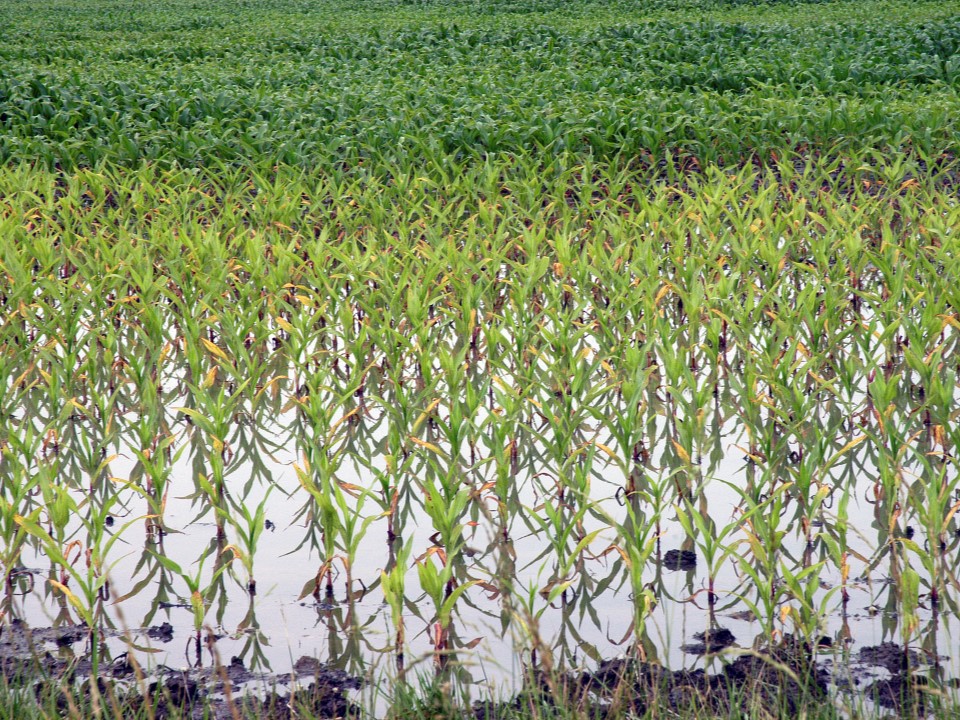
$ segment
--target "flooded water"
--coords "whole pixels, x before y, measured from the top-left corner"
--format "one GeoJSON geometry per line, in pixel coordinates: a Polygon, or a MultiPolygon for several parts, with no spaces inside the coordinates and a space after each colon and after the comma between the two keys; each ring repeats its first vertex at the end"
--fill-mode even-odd
{"type": "MultiPolygon", "coordinates": [[[[772,616],[762,617],[764,597],[743,564],[757,561],[747,524],[735,524],[763,473],[744,452],[750,441],[737,419],[728,420],[718,398],[699,458],[686,466],[678,460],[667,415],[652,415],[646,426],[653,443],[639,470],[646,495],[628,496],[621,468],[596,447],[616,448],[616,442],[588,424],[578,427],[575,445],[591,449],[564,469],[573,481],[559,482],[544,441],[519,444],[505,475],[484,439],[444,467],[432,459],[449,448],[431,421],[418,445],[434,447],[427,453],[411,456],[398,484],[382,484],[390,466],[388,414],[372,404],[346,422],[330,473],[342,490],[339,524],[354,522],[354,536],[337,535],[329,576],[323,574],[324,516],[303,483],[309,440],[295,410],[235,416],[221,477],[226,498],[215,502],[197,479],[211,477],[211,456],[200,430],[172,408],[160,424],[169,430],[162,528],[144,489],[144,464],[121,438],[96,477],[84,473],[71,453],[87,441],[77,422],[37,463],[53,460],[76,506],[58,535],[67,562],[83,574],[93,542],[82,520],[98,507],[104,514],[106,537],[117,537],[105,560],[110,583],[97,600],[112,657],[133,651],[145,668],[208,666],[236,661],[265,678],[290,675],[305,657],[363,679],[397,675],[396,627],[380,583],[408,542],[403,610],[405,671],[433,672],[437,660],[477,697],[515,692],[535,647],[557,667],[580,671],[630,652],[635,645],[636,596],[622,549],[630,522],[660,524],[641,578],[654,599],[642,638],[647,657],[671,669],[716,668],[728,661],[706,650],[723,650],[730,657],[773,636],[801,632],[791,612],[801,601],[783,591],[772,601],[772,616]],[[446,473],[455,473],[468,499],[451,521],[462,532],[450,556],[424,502],[446,473]],[[451,587],[464,586],[439,650],[436,606],[422,585],[418,563],[453,567],[451,587]],[[685,508],[700,513],[720,540],[711,573],[701,536],[691,537],[676,517],[683,496],[697,498],[685,508]],[[201,625],[217,642],[197,644],[188,583],[156,556],[173,561],[186,576],[196,576],[207,605],[201,625]],[[255,593],[239,556],[251,550],[255,593]],[[243,544],[242,535],[256,523],[261,534],[253,546],[243,544]],[[362,492],[383,487],[397,489],[394,506],[387,497],[362,492]],[[678,481],[678,470],[693,474],[694,496],[678,481]],[[704,646],[721,628],[728,631],[721,648],[704,646]],[[712,573],[717,602],[711,607],[708,591],[712,573]]],[[[847,450],[819,481],[833,493],[812,516],[809,533],[785,490],[777,575],[813,569],[804,581],[815,623],[806,628],[838,687],[862,687],[891,673],[862,649],[904,641],[899,554],[890,552],[890,530],[875,493],[875,458],[868,442],[847,450]],[[844,531],[849,569],[846,582],[822,538],[844,531]],[[847,504],[841,521],[837,505],[844,496],[847,504]]],[[[39,540],[25,547],[4,605],[7,621],[20,618],[35,628],[72,626],[81,616],[46,579],[71,580],[39,540]]],[[[956,608],[950,595],[938,605],[923,601],[908,642],[917,650],[920,670],[946,680],[960,676],[956,608]]],[[[908,507],[893,532],[924,542],[921,528],[908,507]]],[[[63,659],[85,654],[88,645],[82,633],[75,641],[49,645],[63,659]]],[[[954,567],[960,541],[951,524],[948,544],[940,555],[946,568],[954,567]]],[[[24,500],[23,516],[44,500],[40,491],[24,500]]],[[[905,463],[904,483],[919,482],[905,463]]]]}

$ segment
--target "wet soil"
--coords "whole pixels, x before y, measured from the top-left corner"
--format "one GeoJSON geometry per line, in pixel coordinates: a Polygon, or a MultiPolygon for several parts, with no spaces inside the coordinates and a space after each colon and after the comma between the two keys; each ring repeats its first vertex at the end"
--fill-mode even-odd
{"type": "MultiPolygon", "coordinates": [[[[839,692],[854,694],[900,714],[926,713],[944,684],[957,683],[938,677],[936,660],[891,641],[850,653],[844,679],[830,674],[817,646],[787,635],[781,642],[757,649],[737,649],[734,633],[716,626],[694,635],[695,642],[681,647],[686,652],[700,655],[719,654],[713,674],[703,669],[671,671],[639,657],[623,657],[601,661],[595,670],[555,676],[529,671],[524,690],[508,703],[481,702],[472,709],[477,720],[496,720],[514,715],[532,702],[543,706],[574,707],[595,718],[622,716],[624,712],[640,715],[666,710],[724,716],[745,709],[752,715],[796,716],[811,704],[826,701],[830,684],[839,692]]],[[[334,718],[359,717],[360,709],[350,700],[349,691],[359,688],[362,681],[306,655],[298,658],[287,675],[251,672],[238,657],[217,666],[176,669],[160,665],[144,678],[125,654],[102,660],[96,683],[101,693],[108,693],[137,713],[149,703],[158,720],[174,716],[215,719],[255,715],[264,720],[288,720],[295,717],[334,718]]],[[[30,629],[19,620],[0,627],[0,677],[35,690],[38,698],[53,697],[66,702],[61,689],[67,681],[82,693],[90,693],[92,667],[86,653],[88,630],[82,624],[30,629]]],[[[164,643],[174,639],[174,628],[166,623],[136,632],[164,643]]]]}
{"type": "Polygon", "coordinates": [[[878,645],[861,648],[857,656],[860,662],[871,666],[882,667],[894,674],[902,673],[918,666],[920,659],[918,653],[912,650],[905,650],[903,646],[890,642],[885,642],[878,645]]]}
{"type": "MultiPolygon", "coordinates": [[[[505,704],[478,703],[473,710],[477,720],[493,720],[506,716],[509,711],[528,705],[531,699],[541,702],[575,707],[590,716],[598,718],[623,716],[624,711],[639,716],[666,710],[688,713],[693,710],[711,715],[727,716],[736,708],[751,709],[781,717],[794,716],[810,702],[821,702],[827,698],[828,674],[814,662],[814,653],[803,643],[788,637],[781,643],[759,652],[740,655],[713,675],[702,669],[670,671],[657,664],[636,658],[619,658],[601,662],[595,671],[563,677],[559,687],[556,681],[540,680],[534,690],[505,704]]],[[[731,632],[719,630],[701,635],[701,644],[733,640],[731,632]]]]}
{"type": "Polygon", "coordinates": [[[195,718],[227,718],[256,716],[262,720],[287,720],[297,717],[324,718],[345,718],[359,716],[359,708],[348,698],[348,691],[360,687],[360,680],[340,671],[328,669],[318,663],[312,674],[313,682],[288,689],[280,687],[291,678],[250,673],[238,658],[234,658],[229,665],[200,672],[172,672],[151,683],[145,695],[133,694],[128,697],[133,709],[144,702],[155,703],[156,717],[161,720],[172,715],[182,716],[185,712],[195,718]],[[253,680],[259,681],[271,689],[259,694],[249,693],[236,698],[229,691],[253,680]]]}
{"type": "MultiPolygon", "coordinates": [[[[147,705],[158,720],[173,716],[201,718],[234,718],[239,708],[245,717],[255,714],[262,720],[287,720],[294,717],[343,718],[359,715],[359,709],[349,700],[348,691],[360,688],[361,680],[342,671],[329,668],[315,658],[304,656],[297,660],[290,674],[272,674],[249,671],[238,656],[219,666],[176,669],[161,665],[145,676],[125,654],[102,660],[96,681],[100,694],[108,694],[130,709],[131,714],[141,712],[147,705]]],[[[34,689],[37,698],[54,697],[57,703],[68,702],[62,691],[65,683],[73,683],[82,696],[90,693],[93,668],[85,649],[73,655],[55,656],[52,650],[87,641],[89,633],[84,625],[70,625],[59,627],[29,628],[21,620],[0,626],[0,677],[4,681],[34,689]]],[[[135,632],[161,642],[170,642],[174,637],[174,629],[168,622],[135,632]]],[[[119,632],[101,630],[114,636],[119,632]]]]}
{"type": "MultiPolygon", "coordinates": [[[[854,684],[860,686],[862,693],[880,706],[906,715],[923,714],[929,711],[932,697],[940,692],[922,672],[923,662],[921,654],[910,648],[888,641],[875,646],[862,647],[857,654],[858,663],[866,668],[852,669],[851,677],[854,684]],[[877,678],[875,672],[869,668],[879,668],[889,673],[889,677],[877,678]]],[[[956,680],[946,682],[955,686],[956,680]]],[[[937,670],[936,663],[932,669],[937,670]]]]}
{"type": "MultiPolygon", "coordinates": [[[[780,643],[757,650],[730,651],[729,661],[713,674],[702,669],[670,671],[655,663],[627,657],[602,661],[595,671],[564,676],[559,682],[531,674],[537,681],[508,703],[478,702],[474,707],[475,720],[500,720],[535,702],[573,707],[594,718],[621,717],[625,711],[640,716],[668,711],[686,715],[690,713],[724,717],[745,712],[751,716],[796,717],[813,704],[826,702],[830,685],[902,714],[923,713],[931,709],[930,701],[939,691],[931,679],[915,672],[920,655],[892,642],[865,648],[851,658],[855,666],[871,665],[889,671],[890,677],[877,679],[875,674],[860,673],[854,687],[842,687],[818,659],[817,652],[821,649],[787,635],[780,643]]],[[[736,642],[732,633],[720,627],[695,635],[698,642],[684,647],[685,651],[703,654],[729,648],[736,642]]]]}
{"type": "Polygon", "coordinates": [[[61,673],[67,670],[69,662],[51,652],[59,648],[68,647],[86,639],[88,635],[87,627],[80,625],[68,625],[31,629],[22,620],[14,619],[10,623],[0,625],[0,673],[5,677],[29,676],[40,671],[51,673],[61,673]]]}
{"type": "Polygon", "coordinates": [[[733,645],[737,641],[732,632],[724,628],[712,628],[695,634],[694,638],[697,642],[683,645],[680,649],[689,654],[704,655],[710,653],[715,653],[733,645]]]}

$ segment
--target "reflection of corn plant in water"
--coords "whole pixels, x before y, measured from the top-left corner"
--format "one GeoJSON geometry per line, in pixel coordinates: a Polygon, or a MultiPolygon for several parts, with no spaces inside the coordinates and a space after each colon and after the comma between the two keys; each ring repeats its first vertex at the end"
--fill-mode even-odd
{"type": "MultiPolygon", "coordinates": [[[[950,465],[934,463],[924,455],[917,453],[917,460],[921,464],[922,474],[907,489],[908,505],[919,522],[925,536],[922,547],[907,536],[899,539],[905,549],[911,551],[925,571],[924,581],[929,584],[929,596],[932,606],[938,606],[950,576],[946,563],[947,535],[951,522],[960,510],[960,502],[957,498],[957,489],[960,482],[960,474],[948,479],[950,465]]],[[[952,585],[957,585],[955,578],[952,585]]]]}
{"type": "Polygon", "coordinates": [[[333,598],[334,564],[337,557],[337,541],[340,528],[340,517],[335,499],[334,487],[338,481],[332,477],[332,467],[325,450],[316,456],[320,459],[321,467],[318,472],[312,471],[310,464],[305,462],[304,467],[295,467],[300,484],[311,496],[311,505],[302,511],[309,525],[309,534],[304,543],[309,540],[321,553],[321,564],[316,576],[307,582],[301,595],[312,594],[319,600],[321,586],[325,588],[325,596],[328,600],[333,598]],[[320,535],[319,543],[314,535],[318,530],[320,535]]]}
{"type": "Polygon", "coordinates": [[[405,600],[405,579],[412,550],[412,542],[401,543],[399,550],[395,554],[391,554],[392,564],[381,571],[381,588],[385,601],[390,609],[392,623],[395,636],[394,646],[398,668],[402,670],[404,661],[405,631],[403,615],[403,608],[405,600]]]}
{"type": "Polygon", "coordinates": [[[656,597],[645,573],[647,564],[657,548],[658,535],[655,529],[656,524],[635,509],[633,503],[627,503],[627,519],[622,523],[614,523],[618,531],[617,543],[612,547],[620,556],[626,568],[630,586],[633,609],[631,626],[634,638],[633,650],[641,660],[647,660],[646,623],[657,602],[656,597]]]}
{"type": "Polygon", "coordinates": [[[1,459],[4,482],[0,491],[0,570],[3,574],[5,603],[13,592],[14,575],[19,569],[20,557],[28,538],[28,533],[21,523],[17,522],[20,512],[27,506],[29,498],[33,495],[38,476],[31,476],[9,458],[5,457],[1,459]]]}
{"type": "Polygon", "coordinates": [[[251,594],[248,603],[247,612],[234,631],[234,635],[246,638],[237,656],[244,661],[245,666],[254,669],[261,668],[268,671],[272,668],[264,648],[270,645],[268,636],[261,626],[256,616],[255,597],[251,594]]]}
{"type": "MultiPolygon", "coordinates": [[[[68,497],[67,503],[61,507],[80,515],[89,534],[88,543],[85,549],[79,541],[64,543],[62,539],[55,538],[40,525],[39,518],[42,510],[38,509],[26,517],[17,515],[15,521],[27,533],[39,541],[46,555],[59,570],[59,579],[48,578],[48,583],[60,593],[74,608],[87,628],[90,638],[92,677],[98,677],[101,649],[101,626],[104,615],[103,604],[110,597],[109,584],[109,572],[116,562],[108,563],[107,559],[113,546],[121,539],[123,532],[139,520],[131,520],[106,539],[106,519],[116,500],[113,496],[100,504],[98,510],[91,510],[89,515],[79,513],[80,508],[65,493],[59,497],[68,497]],[[82,569],[76,567],[83,556],[82,569]],[[69,589],[72,581],[77,591],[69,589]]],[[[94,507],[89,498],[84,503],[94,507]]]]}
{"type": "Polygon", "coordinates": [[[174,451],[176,436],[168,434],[162,438],[155,436],[141,446],[132,450],[138,462],[138,467],[131,475],[131,482],[138,483],[137,469],[141,471],[146,480],[144,491],[149,505],[148,534],[165,532],[164,515],[168,498],[169,485],[173,466],[186,448],[182,445],[174,451]]]}
{"type": "Polygon", "coordinates": [[[742,495],[749,514],[741,530],[747,537],[737,542],[738,546],[746,546],[750,553],[751,558],[744,554],[736,554],[738,566],[743,575],[750,579],[756,591],[756,603],[743,594],[739,598],[747,604],[764,628],[764,633],[768,639],[773,639],[775,628],[774,623],[778,615],[779,596],[783,593],[783,586],[779,579],[779,569],[785,565],[781,563],[782,544],[787,531],[779,528],[787,501],[789,485],[779,485],[763,503],[755,503],[747,494],[742,495]]]}
{"type": "Polygon", "coordinates": [[[255,595],[257,583],[254,574],[254,562],[256,547],[265,527],[267,500],[274,487],[269,487],[265,493],[263,498],[253,511],[243,502],[230,500],[231,508],[226,517],[228,523],[232,526],[236,539],[234,543],[226,546],[223,551],[230,550],[234,556],[242,565],[247,575],[247,588],[250,595],[255,595]]]}
{"type": "Polygon", "coordinates": [[[187,588],[189,592],[188,605],[191,611],[194,630],[195,663],[199,666],[201,662],[202,640],[201,634],[206,615],[217,589],[217,580],[227,568],[227,564],[223,560],[222,554],[215,558],[215,566],[205,585],[203,585],[204,577],[203,569],[205,561],[211,554],[209,550],[198,559],[196,570],[192,575],[183,570],[180,565],[164,555],[154,552],[154,557],[164,568],[178,576],[187,588]]]}
{"type": "Polygon", "coordinates": [[[697,508],[688,500],[684,506],[676,505],[677,518],[689,538],[693,540],[702,553],[706,565],[708,602],[711,612],[718,599],[715,588],[715,581],[723,564],[734,550],[727,542],[727,538],[740,529],[750,512],[743,514],[718,530],[716,522],[710,516],[705,495],[702,495],[697,508]]]}
{"type": "Polygon", "coordinates": [[[472,586],[478,583],[474,580],[458,584],[455,578],[453,565],[446,551],[435,546],[423,557],[417,560],[417,569],[421,587],[432,602],[435,610],[433,639],[437,662],[442,665],[444,661],[444,653],[449,647],[449,632],[455,607],[458,599],[472,586]],[[435,556],[440,562],[439,570],[432,560],[435,556]]]}

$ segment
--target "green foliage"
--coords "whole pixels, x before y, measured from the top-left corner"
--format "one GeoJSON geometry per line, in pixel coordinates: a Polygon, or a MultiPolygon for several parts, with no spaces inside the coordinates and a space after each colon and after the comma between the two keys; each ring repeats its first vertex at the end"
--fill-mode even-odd
{"type": "Polygon", "coordinates": [[[207,166],[218,163],[316,167],[372,160],[444,166],[462,156],[476,158],[532,152],[610,159],[680,149],[706,160],[776,152],[783,147],[918,148],[931,155],[953,147],[956,131],[960,30],[955,3],[922,3],[906,8],[896,3],[766,3],[699,0],[681,3],[628,1],[563,3],[527,0],[494,2],[352,3],[330,0],[308,4],[287,0],[214,6],[167,0],[147,8],[126,3],[68,3],[46,11],[12,5],[5,13],[4,74],[0,78],[0,160],[38,160],[49,168],[149,163],[207,166]]]}

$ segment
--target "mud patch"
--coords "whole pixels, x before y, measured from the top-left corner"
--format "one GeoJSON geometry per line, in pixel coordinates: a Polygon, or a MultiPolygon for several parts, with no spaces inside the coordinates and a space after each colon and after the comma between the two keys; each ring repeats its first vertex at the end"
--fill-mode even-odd
{"type": "Polygon", "coordinates": [[[695,634],[694,638],[696,642],[683,645],[681,648],[685,653],[699,655],[704,655],[710,653],[715,653],[733,645],[737,641],[732,632],[724,628],[708,628],[707,630],[695,634]]]}
{"type": "MultiPolygon", "coordinates": [[[[779,717],[794,716],[803,708],[827,699],[827,673],[815,664],[815,649],[788,636],[783,642],[760,651],[741,655],[717,673],[709,674],[702,669],[670,671],[657,664],[644,662],[635,658],[620,658],[601,662],[594,672],[565,676],[560,682],[538,679],[532,689],[504,704],[484,702],[473,706],[476,720],[494,720],[508,715],[511,710],[528,706],[531,701],[568,708],[573,707],[586,716],[600,718],[630,714],[641,716],[665,710],[688,713],[692,710],[711,715],[726,716],[746,709],[779,717]]],[[[732,633],[716,631],[714,635],[702,633],[701,644],[732,640],[732,633]]]]}
{"type": "MultiPolygon", "coordinates": [[[[225,719],[235,717],[239,708],[244,717],[256,715],[262,720],[287,720],[294,717],[341,718],[359,716],[359,708],[349,699],[348,692],[360,688],[361,680],[344,672],[329,668],[314,657],[303,656],[295,664],[293,674],[276,675],[249,671],[239,657],[233,657],[229,663],[206,667],[175,669],[162,665],[154,669],[144,678],[125,653],[101,659],[95,678],[90,659],[85,650],[67,660],[50,653],[52,648],[70,646],[88,639],[88,629],[81,625],[31,629],[23,621],[15,620],[0,629],[0,678],[22,687],[32,687],[37,697],[55,697],[57,706],[67,700],[62,689],[71,684],[81,696],[90,695],[94,682],[100,694],[113,697],[133,714],[147,711],[158,720],[170,717],[225,719]],[[301,676],[308,684],[281,690],[301,676]]],[[[152,639],[168,642],[173,639],[173,628],[168,622],[141,631],[152,639]]],[[[100,630],[116,636],[120,633],[100,630]]]]}
{"type": "Polygon", "coordinates": [[[894,674],[902,673],[919,665],[919,655],[914,651],[892,642],[885,642],[878,645],[861,648],[858,654],[858,658],[861,663],[877,667],[882,667],[894,674]]]}
{"type": "Polygon", "coordinates": [[[162,624],[147,628],[146,635],[150,638],[165,643],[172,641],[174,634],[173,626],[168,622],[163,622],[162,624]]]}
{"type": "Polygon", "coordinates": [[[664,554],[661,565],[666,569],[673,571],[691,571],[696,569],[697,560],[696,553],[692,551],[686,550],[671,549],[664,554]]]}

